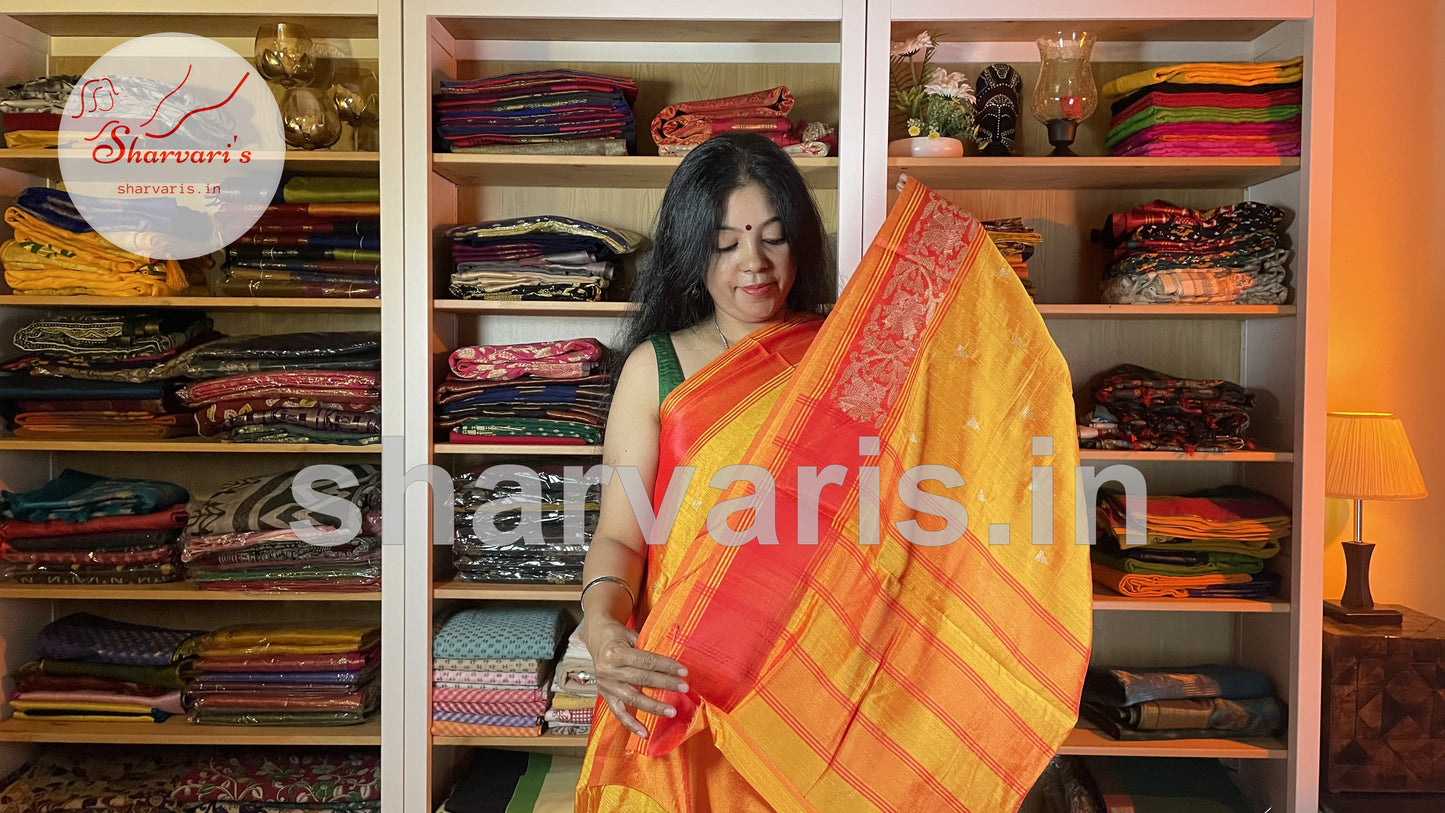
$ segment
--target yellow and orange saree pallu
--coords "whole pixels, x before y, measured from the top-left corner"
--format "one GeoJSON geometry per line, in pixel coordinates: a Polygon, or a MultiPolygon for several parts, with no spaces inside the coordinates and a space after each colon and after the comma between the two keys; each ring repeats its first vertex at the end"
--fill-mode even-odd
{"type": "Polygon", "coordinates": [[[661,693],[680,712],[675,719],[639,716],[652,735],[646,741],[628,734],[601,705],[578,790],[579,811],[1013,811],[1074,723],[1090,644],[1091,595],[1088,550],[1074,541],[1074,476],[1078,461],[1068,369],[1028,297],[976,220],[910,180],[827,322],[794,321],[759,331],[679,386],[663,405],[664,435],[655,503],[679,509],[664,545],[651,547],[639,645],[687,665],[688,694],[661,693]],[[773,476],[772,492],[724,477],[712,488],[713,474],[738,463],[762,467],[773,476]],[[729,547],[711,539],[706,520],[720,506],[731,527],[760,537],[729,547]],[[686,489],[666,496],[673,465],[697,467],[686,489]],[[1035,545],[1031,518],[1035,499],[1053,521],[1035,545]]]}

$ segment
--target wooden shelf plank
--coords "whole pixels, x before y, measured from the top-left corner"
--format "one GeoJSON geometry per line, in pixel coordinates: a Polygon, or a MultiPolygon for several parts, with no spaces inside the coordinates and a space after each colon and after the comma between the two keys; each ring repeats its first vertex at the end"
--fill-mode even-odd
{"type": "Polygon", "coordinates": [[[1294,456],[1292,452],[1275,451],[1244,451],[1219,453],[1201,452],[1190,454],[1181,452],[1080,449],[1081,460],[1105,460],[1129,462],[1172,461],[1199,462],[1223,462],[1232,463],[1255,462],[1286,463],[1293,462],[1294,456]]]}
{"type": "Polygon", "coordinates": [[[1235,759],[1284,759],[1289,755],[1286,743],[1276,737],[1237,739],[1197,739],[1146,741],[1115,741],[1097,730],[1080,725],[1067,736],[1058,753],[1064,755],[1206,758],[1235,759]]]}
{"type": "Polygon", "coordinates": [[[1281,599],[1259,600],[1203,598],[1143,598],[1122,596],[1095,583],[1093,598],[1093,610],[1098,611],[1194,612],[1239,613],[1288,613],[1291,609],[1289,601],[1281,599]]]}
{"type": "Polygon", "coordinates": [[[464,16],[451,16],[433,3],[433,9],[444,14],[439,21],[457,40],[526,41],[649,42],[830,43],[839,43],[841,30],[838,21],[711,20],[615,19],[589,19],[584,21],[568,18],[497,18],[481,19],[464,16]]]}
{"type": "Polygon", "coordinates": [[[457,581],[438,581],[433,584],[433,597],[439,599],[497,599],[513,601],[576,601],[580,599],[581,585],[507,584],[494,584],[457,581]]]}
{"type": "Polygon", "coordinates": [[[93,441],[7,438],[0,438],[0,451],[70,451],[103,452],[225,453],[244,454],[272,453],[287,454],[356,454],[379,455],[382,448],[380,444],[365,446],[314,443],[298,444],[276,443],[235,443],[206,438],[192,437],[150,441],[93,441]]]}
{"type": "MultiPolygon", "coordinates": [[[[1210,19],[1192,20],[1096,19],[1085,21],[1061,20],[1049,22],[1051,31],[1087,30],[1104,42],[1252,42],[1282,21],[1273,19],[1248,19],[1240,20],[1210,19]]],[[[920,16],[913,17],[893,23],[890,38],[896,41],[910,38],[921,30],[943,30],[947,36],[946,42],[1016,42],[1033,44],[1041,29],[1037,20],[967,20],[966,24],[948,20],[922,20],[920,16]]],[[[969,6],[956,4],[949,8],[966,17],[969,6]]]]}
{"type": "Polygon", "coordinates": [[[1102,156],[1087,156],[1072,158],[1031,157],[978,157],[928,158],[894,157],[888,159],[889,187],[901,171],[935,189],[1079,189],[1174,188],[1242,188],[1300,171],[1299,158],[1250,157],[1246,158],[1137,158],[1102,156]]]}
{"type": "Polygon", "coordinates": [[[593,456],[602,454],[602,447],[593,445],[497,444],[476,444],[443,442],[434,444],[434,454],[467,455],[517,455],[593,456]]]}
{"type": "MultiPolygon", "coordinates": [[[[646,156],[573,156],[435,153],[433,157],[433,171],[458,185],[554,187],[664,188],[682,159],[674,157],[646,156]]],[[[813,189],[837,189],[839,158],[795,158],[802,174],[813,189]]]]}
{"type": "Polygon", "coordinates": [[[243,592],[227,590],[199,590],[190,581],[155,585],[52,585],[0,584],[0,599],[117,600],[168,601],[274,601],[381,602],[381,591],[350,593],[313,592],[243,592]]]}
{"type": "Polygon", "coordinates": [[[175,716],[162,723],[116,722],[70,722],[10,719],[0,722],[0,742],[213,745],[330,745],[379,746],[381,742],[381,723],[378,715],[356,726],[309,726],[303,727],[204,725],[191,723],[182,716],[175,716]]]}
{"type": "MultiPolygon", "coordinates": [[[[379,170],[379,152],[325,151],[287,151],[286,156],[286,172],[303,172],[308,175],[351,175],[374,174],[379,170]]],[[[29,149],[0,149],[0,167],[55,180],[61,179],[58,149],[29,149]]],[[[113,21],[130,19],[124,15],[106,15],[103,29],[109,31],[113,26],[113,21]]],[[[161,31],[179,30],[160,28],[161,31]]]]}
{"type": "Polygon", "coordinates": [[[481,315],[546,316],[616,318],[627,316],[634,306],[628,302],[558,302],[536,301],[498,301],[439,299],[434,301],[433,310],[437,312],[474,314],[481,315]]]}
{"type": "Polygon", "coordinates": [[[1147,319],[1216,319],[1237,320],[1253,318],[1273,318],[1292,317],[1297,315],[1297,305],[1188,305],[1148,304],[1132,305],[1110,304],[1039,304],[1038,311],[1047,319],[1069,319],[1073,318],[1104,319],[1142,318],[1147,319]]]}
{"type": "Polygon", "coordinates": [[[439,746],[460,746],[522,749],[527,750],[582,749],[587,745],[587,735],[543,735],[536,737],[480,737],[436,736],[432,738],[433,744],[439,746]]]}
{"type": "Polygon", "coordinates": [[[78,308],[82,307],[109,308],[189,308],[211,310],[221,309],[238,310],[380,310],[380,299],[334,299],[188,296],[166,297],[50,296],[0,295],[0,307],[78,308]]]}

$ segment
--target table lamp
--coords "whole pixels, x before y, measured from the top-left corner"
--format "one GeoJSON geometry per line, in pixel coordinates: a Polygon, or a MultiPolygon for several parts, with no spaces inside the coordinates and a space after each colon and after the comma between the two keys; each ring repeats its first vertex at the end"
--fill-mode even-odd
{"type": "Polygon", "coordinates": [[[1393,607],[1374,605],[1369,584],[1369,564],[1375,545],[1362,540],[1362,500],[1420,499],[1427,496],[1421,473],[1399,417],[1391,413],[1365,412],[1328,412],[1327,417],[1325,483],[1326,496],[1354,500],[1354,539],[1342,543],[1347,565],[1345,589],[1340,601],[1325,601],[1325,615],[1340,621],[1359,624],[1401,624],[1401,613],[1393,607]]]}

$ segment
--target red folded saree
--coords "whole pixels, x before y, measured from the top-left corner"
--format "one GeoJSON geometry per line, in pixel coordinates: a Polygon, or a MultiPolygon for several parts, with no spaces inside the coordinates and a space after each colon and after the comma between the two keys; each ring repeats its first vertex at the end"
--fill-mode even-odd
{"type": "Polygon", "coordinates": [[[740,130],[756,131],[768,135],[793,128],[787,117],[794,104],[794,97],[786,86],[780,86],[766,90],[720,98],[679,103],[663,108],[651,122],[651,135],[656,144],[698,144],[719,133],[740,130]],[[783,122],[785,126],[769,122],[783,122]]]}
{"type": "Polygon", "coordinates": [[[1074,471],[1078,461],[1068,369],[1021,284],[975,219],[910,180],[827,322],[796,319],[756,331],[677,387],[662,404],[659,500],[675,465],[698,466],[663,543],[650,549],[638,647],[676,659],[689,668],[687,695],[647,690],[678,708],[677,718],[638,717],[652,734],[644,741],[631,735],[609,714],[598,714],[578,790],[578,811],[649,811],[1013,811],[1074,724],[1090,647],[1092,604],[1088,548],[1074,544],[1074,471]],[[707,484],[722,465],[759,465],[775,478],[777,544],[720,545],[708,536],[707,515],[719,506],[735,532],[766,512],[767,499],[738,514],[747,486],[716,490],[707,484]],[[799,539],[799,466],[840,466],[842,483],[820,489],[816,541],[799,539]],[[919,463],[950,467],[965,485],[934,481],[907,500],[893,487],[919,463]],[[1031,544],[1032,479],[1052,487],[1051,528],[1040,530],[1049,545],[1031,544]],[[957,538],[960,524],[970,528],[950,544],[918,545],[919,531],[957,538]],[[995,524],[1013,529],[1010,544],[991,544],[995,524]]]}

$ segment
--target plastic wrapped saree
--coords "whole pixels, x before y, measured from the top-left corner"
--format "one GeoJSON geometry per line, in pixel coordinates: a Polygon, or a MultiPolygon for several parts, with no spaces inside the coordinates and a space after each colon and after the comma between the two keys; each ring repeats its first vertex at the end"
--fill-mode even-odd
{"type": "Polygon", "coordinates": [[[805,317],[757,330],[673,390],[661,406],[662,436],[656,502],[662,504],[675,466],[697,466],[673,522],[658,521],[667,542],[650,547],[638,645],[687,665],[689,693],[660,695],[679,709],[676,718],[639,715],[651,737],[635,738],[600,706],[578,792],[578,811],[1013,811],[1075,722],[1092,633],[1088,547],[1074,545],[1074,468],[1078,462],[1068,370],[1029,298],[977,221],[911,180],[826,323],[805,317]],[[752,487],[711,488],[712,473],[738,463],[759,465],[773,474],[776,492],[738,501],[752,487]],[[716,506],[735,532],[775,512],[778,544],[767,544],[766,522],[753,525],[762,539],[731,547],[710,540],[707,517],[716,506]],[[961,476],[913,490],[893,487],[920,463],[947,466],[961,476]],[[1031,505],[1051,485],[1051,527],[1044,545],[1032,545],[1031,505]],[[809,489],[799,471],[808,466],[839,485],[809,489]],[[1012,527],[1012,542],[996,545],[996,524],[1012,527]],[[816,535],[797,521],[817,511],[816,535]]]}

